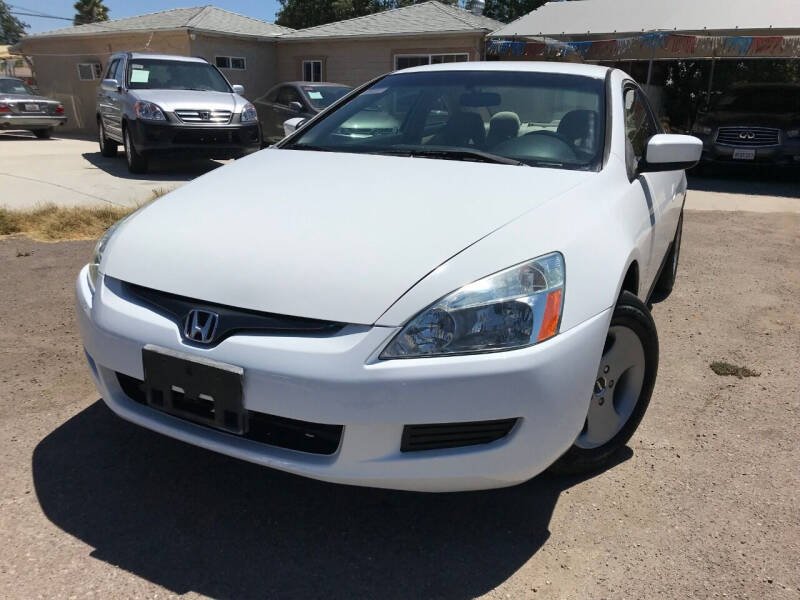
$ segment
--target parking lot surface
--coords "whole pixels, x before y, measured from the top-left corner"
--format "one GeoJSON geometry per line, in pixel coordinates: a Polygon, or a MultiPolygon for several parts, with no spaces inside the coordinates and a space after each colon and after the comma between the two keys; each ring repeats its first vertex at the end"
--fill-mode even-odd
{"type": "Polygon", "coordinates": [[[221,165],[227,161],[195,160],[156,160],[146,175],[134,175],[128,172],[121,147],[117,158],[102,157],[96,140],[59,137],[55,134],[52,139],[40,140],[25,132],[0,133],[0,207],[22,210],[52,204],[65,207],[110,205],[128,207],[135,207],[152,199],[154,191],[163,192],[169,191],[196,177],[221,165]]]}
{"type": "Polygon", "coordinates": [[[219,598],[707,598],[797,599],[800,594],[800,446],[797,439],[800,389],[800,310],[800,215],[689,211],[686,215],[679,279],[671,299],[653,308],[661,344],[660,369],[650,409],[628,448],[607,471],[585,478],[539,477],[515,488],[462,494],[422,495],[324,484],[247,464],[168,439],[120,420],[108,410],[93,391],[75,325],[72,304],[74,276],[90,254],[92,242],[36,243],[20,237],[0,241],[0,552],[0,598],[214,597],[219,598]],[[760,377],[718,377],[708,366],[719,359],[754,369],[760,377]]]}

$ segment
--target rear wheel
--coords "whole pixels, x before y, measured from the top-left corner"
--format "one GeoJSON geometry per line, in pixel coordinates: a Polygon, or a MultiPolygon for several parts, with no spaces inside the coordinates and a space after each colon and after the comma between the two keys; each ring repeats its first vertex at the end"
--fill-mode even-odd
{"type": "Polygon", "coordinates": [[[132,137],[128,128],[126,127],[123,131],[123,135],[126,158],[128,169],[131,173],[141,174],[147,172],[148,163],[147,158],[138,152],[134,144],[132,137]]]}
{"type": "Polygon", "coordinates": [[[115,157],[118,153],[118,143],[107,138],[104,126],[102,120],[98,120],[98,138],[101,155],[105,157],[115,157]]]}
{"type": "Polygon", "coordinates": [[[36,137],[40,139],[47,139],[51,138],[52,128],[48,128],[46,129],[42,129],[34,130],[33,132],[36,137]]]}
{"type": "Polygon", "coordinates": [[[658,364],[658,344],[656,328],[652,316],[643,303],[632,293],[623,291],[615,308],[605,343],[584,426],[572,446],[550,469],[559,473],[580,473],[596,471],[611,459],[616,452],[624,446],[634,433],[646,412],[655,382],[658,364]]]}
{"type": "Polygon", "coordinates": [[[651,303],[657,303],[666,300],[670,295],[676,281],[682,236],[682,232],[683,212],[679,218],[675,236],[661,273],[651,295],[650,300],[651,303]]]}

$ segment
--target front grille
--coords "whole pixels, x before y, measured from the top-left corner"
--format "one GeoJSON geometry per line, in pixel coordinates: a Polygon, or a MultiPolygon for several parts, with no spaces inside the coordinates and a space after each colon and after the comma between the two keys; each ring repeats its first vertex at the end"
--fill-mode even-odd
{"type": "Polygon", "coordinates": [[[182,122],[193,123],[206,123],[227,124],[231,121],[232,112],[227,110],[214,110],[192,109],[178,109],[174,111],[176,115],[182,122]]]}
{"type": "Polygon", "coordinates": [[[720,127],[716,139],[717,143],[722,145],[742,147],[762,147],[779,145],[780,141],[780,133],[779,129],[774,128],[737,126],[735,127],[720,127]]]}
{"type": "Polygon", "coordinates": [[[341,330],[345,324],[330,321],[260,312],[211,303],[159,291],[125,282],[121,282],[122,288],[129,299],[154,309],[176,323],[182,334],[184,330],[184,322],[190,311],[196,309],[213,312],[219,316],[215,335],[208,343],[213,345],[236,333],[250,333],[308,335],[330,335],[341,330]]]}
{"type": "MultiPolygon", "coordinates": [[[[241,437],[272,446],[314,454],[327,455],[334,454],[338,449],[343,431],[343,426],[308,422],[252,411],[246,411],[247,416],[244,435],[235,437],[241,437]]],[[[147,407],[146,393],[143,381],[120,373],[116,373],[118,383],[125,394],[132,400],[147,407]]]]}
{"type": "Polygon", "coordinates": [[[401,452],[407,452],[459,447],[490,443],[503,438],[511,431],[517,421],[516,418],[507,419],[471,422],[408,425],[404,427],[401,444],[401,452]]]}

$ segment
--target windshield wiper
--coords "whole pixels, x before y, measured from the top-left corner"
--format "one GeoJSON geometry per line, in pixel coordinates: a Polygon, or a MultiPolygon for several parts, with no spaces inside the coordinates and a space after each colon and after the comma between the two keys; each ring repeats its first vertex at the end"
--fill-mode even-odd
{"type": "Polygon", "coordinates": [[[322,146],[303,144],[292,144],[294,145],[285,146],[281,149],[294,150],[303,150],[325,152],[346,152],[346,150],[338,149],[322,146]]]}
{"type": "Polygon", "coordinates": [[[467,148],[400,148],[388,150],[387,154],[396,152],[399,155],[426,158],[433,158],[459,160],[473,160],[482,162],[520,166],[526,166],[526,163],[519,160],[475,149],[467,148]]]}

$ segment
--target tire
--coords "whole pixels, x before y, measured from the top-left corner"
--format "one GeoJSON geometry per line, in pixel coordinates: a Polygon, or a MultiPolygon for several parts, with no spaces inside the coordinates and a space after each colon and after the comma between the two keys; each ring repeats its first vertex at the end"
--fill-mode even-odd
{"type": "Polygon", "coordinates": [[[118,153],[118,143],[106,137],[104,127],[102,120],[98,120],[98,139],[101,155],[105,157],[116,157],[118,153]]]}
{"type": "Polygon", "coordinates": [[[670,296],[676,280],[682,237],[683,212],[681,212],[676,231],[675,237],[672,243],[660,275],[654,287],[649,300],[650,303],[658,303],[664,301],[670,296]]]}
{"type": "Polygon", "coordinates": [[[50,139],[52,132],[52,128],[43,129],[33,130],[34,135],[39,139],[50,139]]]}
{"type": "Polygon", "coordinates": [[[123,135],[126,159],[128,169],[131,173],[138,174],[147,173],[148,163],[147,158],[138,152],[135,147],[132,137],[127,127],[123,128],[123,135]]]}
{"type": "Polygon", "coordinates": [[[599,367],[594,389],[590,391],[591,401],[584,426],[571,448],[551,466],[551,471],[561,474],[592,473],[604,467],[629,440],[639,425],[647,409],[656,379],[659,354],[656,326],[650,313],[642,302],[632,293],[623,291],[614,310],[599,367]]]}

